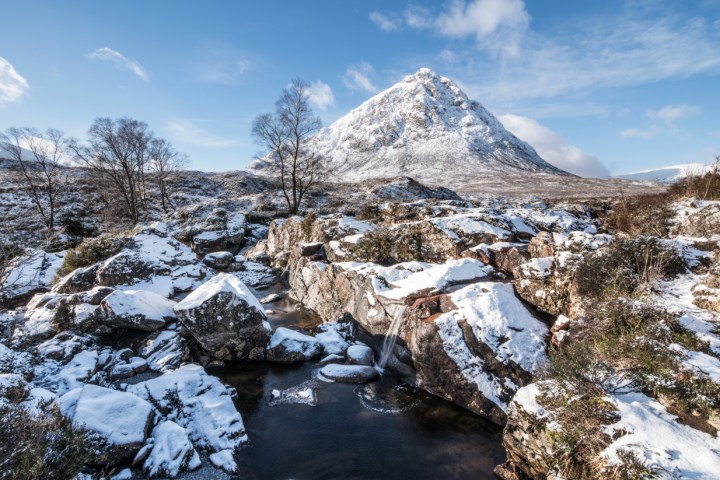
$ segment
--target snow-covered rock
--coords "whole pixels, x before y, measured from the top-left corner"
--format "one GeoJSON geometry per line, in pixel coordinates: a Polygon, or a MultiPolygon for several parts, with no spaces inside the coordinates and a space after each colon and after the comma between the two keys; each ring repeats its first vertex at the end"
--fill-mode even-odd
{"type": "Polygon", "coordinates": [[[223,251],[221,252],[215,252],[207,254],[203,258],[203,263],[207,266],[214,269],[219,270],[224,270],[228,268],[233,262],[234,256],[231,252],[223,251]]]}
{"type": "Polygon", "coordinates": [[[374,355],[372,349],[365,345],[351,345],[347,350],[346,354],[347,358],[349,364],[361,365],[370,366],[373,364],[374,355]]]}
{"type": "Polygon", "coordinates": [[[213,452],[236,448],[248,440],[241,417],[236,409],[228,389],[216,378],[207,374],[202,367],[195,365],[184,365],[178,369],[156,378],[128,386],[127,391],[145,399],[154,405],[158,415],[167,420],[173,421],[185,429],[195,447],[208,449],[213,452]]]}
{"type": "Polygon", "coordinates": [[[102,455],[97,460],[102,464],[108,463],[113,465],[120,463],[125,459],[130,458],[141,448],[145,441],[150,423],[153,417],[152,405],[134,394],[110,389],[94,385],[88,384],[64,394],[59,400],[62,412],[73,420],[74,424],[81,426],[97,435],[103,442],[104,450],[102,455]]]}
{"type": "Polygon", "coordinates": [[[177,477],[179,473],[185,470],[193,470],[201,465],[201,461],[188,436],[187,431],[176,423],[168,420],[160,423],[152,430],[152,446],[143,465],[144,472],[153,477],[160,476],[177,477]]]}
{"type": "Polygon", "coordinates": [[[350,365],[328,364],[321,368],[319,372],[322,377],[336,382],[349,383],[366,383],[375,379],[379,376],[378,370],[370,366],[360,365],[350,365]]]}
{"type": "Polygon", "coordinates": [[[287,363],[300,362],[318,358],[323,351],[321,343],[315,338],[284,327],[280,327],[275,332],[268,343],[266,356],[267,360],[280,363],[287,363]]]}
{"type": "Polygon", "coordinates": [[[10,306],[19,304],[22,300],[26,300],[28,296],[36,292],[49,290],[55,275],[62,265],[66,252],[54,253],[48,253],[41,250],[29,249],[24,254],[12,260],[8,268],[0,278],[0,308],[4,305],[10,306]]]}
{"type": "Polygon", "coordinates": [[[212,278],[175,306],[175,311],[181,323],[203,348],[209,351],[215,358],[227,360],[245,358],[254,348],[263,348],[267,345],[270,335],[270,329],[263,307],[251,292],[236,276],[223,273],[212,278]]]}
{"type": "Polygon", "coordinates": [[[137,290],[116,290],[106,297],[101,304],[103,312],[102,323],[115,328],[127,328],[148,331],[154,331],[164,327],[167,321],[175,318],[174,308],[176,303],[151,291],[137,290]]]}

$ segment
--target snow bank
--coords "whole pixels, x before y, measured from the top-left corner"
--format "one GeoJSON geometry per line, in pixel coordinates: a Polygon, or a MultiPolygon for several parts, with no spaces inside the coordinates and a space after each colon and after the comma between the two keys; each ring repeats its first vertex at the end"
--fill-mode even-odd
{"type": "Polygon", "coordinates": [[[653,469],[658,469],[661,477],[706,480],[717,479],[720,471],[720,439],[680,423],[660,403],[641,393],[630,393],[609,398],[621,415],[620,421],[605,428],[610,436],[623,432],[602,454],[612,464],[619,463],[618,451],[629,450],[653,469]]]}

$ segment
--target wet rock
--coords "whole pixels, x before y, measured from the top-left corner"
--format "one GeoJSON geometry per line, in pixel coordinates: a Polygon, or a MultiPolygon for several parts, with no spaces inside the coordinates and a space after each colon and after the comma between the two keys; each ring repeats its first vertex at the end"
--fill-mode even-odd
{"type": "Polygon", "coordinates": [[[347,383],[365,383],[376,379],[379,375],[378,371],[373,367],[361,365],[348,365],[328,364],[320,369],[320,374],[326,378],[336,382],[347,383]]]}
{"type": "Polygon", "coordinates": [[[370,347],[363,345],[351,345],[347,350],[346,354],[348,363],[350,364],[359,365],[372,366],[374,357],[373,351],[370,347]]]}
{"type": "Polygon", "coordinates": [[[223,360],[232,360],[244,358],[256,347],[265,347],[270,337],[270,327],[266,320],[264,309],[247,287],[235,275],[223,273],[214,277],[200,287],[175,306],[175,311],[180,322],[199,344],[215,358],[223,360]]]}
{"type": "Polygon", "coordinates": [[[318,340],[311,336],[286,328],[280,327],[274,333],[267,347],[266,360],[279,363],[289,363],[306,361],[319,358],[322,352],[322,346],[318,340]]]}
{"type": "Polygon", "coordinates": [[[225,270],[230,267],[231,263],[233,262],[234,256],[231,252],[224,251],[218,252],[210,253],[204,256],[203,261],[204,264],[209,267],[218,270],[225,270]]]}
{"type": "Polygon", "coordinates": [[[267,304],[274,303],[282,299],[284,295],[277,293],[272,293],[260,299],[260,303],[263,304],[267,304]]]}

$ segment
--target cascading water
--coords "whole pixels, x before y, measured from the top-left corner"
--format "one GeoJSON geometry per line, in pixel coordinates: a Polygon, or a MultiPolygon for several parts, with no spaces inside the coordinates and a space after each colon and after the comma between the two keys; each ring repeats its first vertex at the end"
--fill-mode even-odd
{"type": "Polygon", "coordinates": [[[397,340],[397,336],[407,307],[403,305],[396,313],[392,320],[384,339],[379,360],[376,367],[382,372],[385,368],[397,340]]]}

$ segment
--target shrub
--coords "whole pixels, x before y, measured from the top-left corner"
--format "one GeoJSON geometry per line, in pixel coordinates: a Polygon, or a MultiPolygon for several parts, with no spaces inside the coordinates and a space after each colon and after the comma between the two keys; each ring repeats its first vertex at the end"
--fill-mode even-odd
{"type": "Polygon", "coordinates": [[[353,249],[351,255],[353,260],[367,262],[372,262],[387,265],[416,260],[420,261],[423,260],[422,248],[422,240],[421,235],[397,231],[384,227],[367,233],[361,238],[353,249]]]}
{"type": "Polygon", "coordinates": [[[311,240],[312,236],[312,232],[313,226],[318,217],[317,217],[316,213],[312,212],[305,216],[301,221],[301,229],[304,239],[307,241],[311,240]]]}
{"type": "Polygon", "coordinates": [[[632,236],[643,235],[652,235],[663,237],[668,234],[675,213],[669,206],[673,199],[671,194],[665,193],[648,194],[628,197],[621,194],[620,199],[615,202],[606,222],[607,227],[617,232],[623,232],[632,236]]]}
{"type": "Polygon", "coordinates": [[[706,200],[716,200],[720,199],[720,155],[716,155],[714,163],[705,174],[691,171],[685,172],[687,176],[671,186],[669,192],[678,197],[693,197],[706,200]]]}
{"type": "Polygon", "coordinates": [[[99,261],[104,260],[116,254],[130,243],[130,239],[109,234],[104,234],[94,238],[86,239],[74,249],[68,251],[64,259],[63,264],[58,272],[57,276],[64,276],[78,268],[85,267],[92,265],[99,261]]]}
{"type": "Polygon", "coordinates": [[[686,268],[683,260],[674,247],[666,244],[656,237],[641,236],[632,239],[616,241],[606,248],[594,254],[587,257],[579,267],[575,278],[578,289],[578,293],[582,296],[596,299],[609,298],[632,294],[643,284],[662,278],[683,273],[686,268]]]}
{"type": "Polygon", "coordinates": [[[19,405],[7,404],[0,408],[0,479],[26,480],[41,480],[70,479],[76,476],[90,457],[90,449],[86,441],[84,432],[74,428],[70,420],[63,416],[55,406],[41,407],[39,413],[32,413],[19,405]]]}

